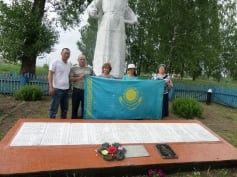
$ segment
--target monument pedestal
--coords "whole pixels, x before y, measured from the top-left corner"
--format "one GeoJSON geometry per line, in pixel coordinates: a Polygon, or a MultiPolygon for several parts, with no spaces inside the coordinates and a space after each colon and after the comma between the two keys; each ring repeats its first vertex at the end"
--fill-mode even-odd
{"type": "MultiPolygon", "coordinates": [[[[233,166],[237,161],[237,149],[224,140],[206,127],[201,122],[194,120],[101,120],[73,120],[69,119],[63,120],[57,119],[53,120],[49,119],[20,119],[4,138],[0,143],[0,175],[12,175],[19,174],[25,176],[32,174],[44,175],[48,174],[71,173],[75,172],[89,176],[95,176],[95,174],[109,174],[118,175],[119,173],[130,174],[141,173],[151,168],[168,169],[174,170],[180,168],[198,168],[203,166],[218,167],[233,166]],[[120,131],[121,139],[119,143],[126,147],[127,146],[140,145],[144,147],[148,154],[134,157],[128,157],[121,161],[105,161],[95,150],[99,148],[101,144],[97,142],[91,143],[92,140],[99,141],[104,141],[103,137],[107,130],[107,135],[116,135],[116,131],[120,131]],[[165,143],[170,145],[179,158],[172,159],[163,159],[156,148],[156,143],[165,143]],[[154,133],[156,126],[161,127],[159,131],[166,131],[161,128],[164,127],[171,133],[163,133],[164,139],[160,136],[152,135],[153,137],[149,139],[149,133],[154,133]],[[139,130],[148,140],[144,140],[143,144],[138,137],[135,138],[130,135],[139,130]],[[93,135],[87,132],[92,132],[97,133],[96,137],[86,138],[93,135]],[[84,130],[79,131],[75,133],[78,127],[83,126],[84,130]],[[131,132],[125,132],[126,126],[128,124],[131,132]],[[69,133],[64,136],[60,134],[60,130],[69,133]],[[91,130],[87,128],[91,126],[95,126],[97,130],[91,130]],[[193,135],[186,134],[193,128],[193,135]],[[60,126],[56,128],[52,126],[56,124],[60,122],[60,126]],[[51,138],[53,134],[57,135],[56,140],[51,138]],[[45,128],[40,130],[35,127],[40,126],[45,128]],[[131,143],[123,143],[123,141],[135,141],[131,143]],[[98,131],[101,131],[102,136],[98,136],[98,131]],[[68,138],[73,136],[73,140],[68,141],[68,138]],[[136,127],[143,127],[143,129],[137,129],[136,127]],[[28,125],[35,128],[29,129],[28,125]],[[111,133],[110,125],[113,128],[111,133]],[[31,135],[26,133],[31,131],[31,135]],[[116,124],[119,125],[116,130],[116,124]],[[123,128],[124,132],[121,132],[123,128]]],[[[114,143],[112,138],[109,143],[114,143]]]]}

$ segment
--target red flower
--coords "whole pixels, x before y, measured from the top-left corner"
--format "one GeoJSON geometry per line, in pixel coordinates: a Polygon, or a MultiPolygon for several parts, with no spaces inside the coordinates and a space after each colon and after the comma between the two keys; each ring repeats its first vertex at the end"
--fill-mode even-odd
{"type": "Polygon", "coordinates": [[[153,177],[165,177],[165,175],[163,171],[159,169],[153,169],[155,170],[149,169],[148,172],[148,176],[153,177]]]}
{"type": "Polygon", "coordinates": [[[108,150],[109,154],[113,154],[116,153],[117,149],[117,148],[111,145],[112,146],[109,146],[107,150],[108,150]]]}

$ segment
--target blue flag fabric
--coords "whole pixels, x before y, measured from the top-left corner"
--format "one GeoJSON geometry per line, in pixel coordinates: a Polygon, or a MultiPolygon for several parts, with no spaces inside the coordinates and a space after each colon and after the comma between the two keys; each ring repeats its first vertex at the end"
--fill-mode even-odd
{"type": "Polygon", "coordinates": [[[84,98],[84,118],[89,119],[161,119],[162,115],[162,108],[164,88],[164,80],[141,80],[127,81],[116,79],[111,79],[93,76],[89,76],[85,78],[84,87],[85,91],[84,98]]]}

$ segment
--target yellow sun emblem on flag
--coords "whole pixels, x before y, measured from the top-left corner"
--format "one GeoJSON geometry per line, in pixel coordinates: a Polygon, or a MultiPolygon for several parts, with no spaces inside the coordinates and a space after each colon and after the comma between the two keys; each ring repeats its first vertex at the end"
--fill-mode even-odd
{"type": "Polygon", "coordinates": [[[139,93],[137,89],[135,88],[129,88],[125,90],[122,96],[119,97],[119,102],[129,110],[133,110],[137,108],[142,102],[143,98],[140,96],[139,97],[139,93]]]}

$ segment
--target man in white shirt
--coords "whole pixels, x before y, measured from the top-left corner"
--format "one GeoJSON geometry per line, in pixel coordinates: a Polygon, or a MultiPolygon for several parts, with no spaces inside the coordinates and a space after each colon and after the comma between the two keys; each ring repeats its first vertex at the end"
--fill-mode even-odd
{"type": "Polygon", "coordinates": [[[69,76],[71,65],[68,61],[68,60],[70,56],[70,49],[66,48],[63,48],[61,52],[61,59],[56,60],[52,62],[49,68],[48,76],[49,88],[49,92],[52,97],[51,100],[51,104],[49,112],[49,117],[52,118],[56,118],[56,115],[58,110],[59,104],[61,109],[61,113],[60,117],[64,120],[67,116],[68,106],[68,101],[69,97],[68,93],[70,84],[69,80],[69,76]]]}

